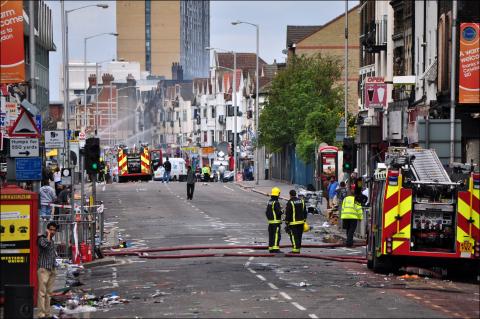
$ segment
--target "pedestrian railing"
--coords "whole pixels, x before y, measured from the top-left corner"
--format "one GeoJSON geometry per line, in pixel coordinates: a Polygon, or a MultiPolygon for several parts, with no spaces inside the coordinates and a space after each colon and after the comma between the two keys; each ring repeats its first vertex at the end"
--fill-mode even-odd
{"type": "Polygon", "coordinates": [[[76,206],[72,215],[70,206],[52,204],[50,205],[56,209],[50,218],[40,218],[39,223],[39,232],[42,233],[45,231],[47,225],[50,221],[54,221],[58,226],[56,234],[53,239],[56,246],[57,254],[58,258],[70,259],[75,262],[82,261],[89,261],[94,259],[94,248],[100,245],[103,239],[104,218],[103,213],[103,203],[99,201],[96,205],[90,206],[85,206],[84,213],[81,212],[79,207],[76,206]]]}

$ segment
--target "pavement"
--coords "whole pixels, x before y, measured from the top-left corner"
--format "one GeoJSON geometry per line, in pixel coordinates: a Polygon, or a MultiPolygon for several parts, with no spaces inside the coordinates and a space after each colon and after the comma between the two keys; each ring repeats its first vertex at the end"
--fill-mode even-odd
{"type": "MultiPolygon", "coordinates": [[[[358,317],[369,318],[416,318],[479,317],[478,298],[478,286],[474,284],[425,278],[406,279],[396,275],[385,276],[370,272],[363,264],[312,259],[276,257],[221,257],[217,254],[211,257],[161,259],[142,259],[132,256],[116,257],[113,264],[101,265],[85,270],[81,277],[83,293],[99,296],[115,295],[128,301],[96,307],[96,312],[72,317],[119,318],[249,318],[256,317],[283,318],[358,317]]],[[[158,182],[111,184],[99,189],[98,196],[105,204],[105,231],[117,234],[118,239],[127,243],[128,249],[198,245],[266,245],[267,228],[264,213],[267,197],[263,194],[273,186],[266,181],[257,187],[249,187],[232,183],[197,183],[193,201],[186,200],[186,183],[163,184],[158,182]]],[[[304,234],[304,243],[321,244],[333,227],[325,227],[323,215],[308,216],[314,230],[304,234]]],[[[365,247],[347,248],[340,247],[331,249],[302,249],[302,253],[365,257],[365,247]]],[[[288,238],[282,229],[281,244],[288,244],[288,238]]],[[[281,188],[284,195],[291,186],[285,184],[281,188]]],[[[247,254],[254,251],[245,249],[237,252],[247,254]]],[[[191,254],[187,251],[167,254],[191,254]]],[[[194,251],[201,254],[212,251],[194,251]]]]}

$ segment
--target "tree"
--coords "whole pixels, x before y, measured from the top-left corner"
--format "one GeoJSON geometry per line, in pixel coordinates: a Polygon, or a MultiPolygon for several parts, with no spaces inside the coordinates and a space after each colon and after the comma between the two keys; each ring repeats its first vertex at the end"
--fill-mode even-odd
{"type": "Polygon", "coordinates": [[[294,56],[285,69],[279,72],[272,82],[267,102],[260,116],[259,124],[260,138],[259,142],[273,152],[278,151],[286,145],[296,145],[299,156],[306,162],[311,162],[315,150],[315,146],[322,142],[333,143],[335,136],[335,129],[339,122],[343,107],[343,87],[337,85],[341,75],[342,69],[339,61],[335,58],[318,54],[314,56],[294,56]]]}

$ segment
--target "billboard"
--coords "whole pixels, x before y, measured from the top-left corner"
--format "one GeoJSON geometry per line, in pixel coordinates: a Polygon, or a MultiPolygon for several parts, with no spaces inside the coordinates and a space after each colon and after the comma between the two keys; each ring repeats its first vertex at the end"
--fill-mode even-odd
{"type": "Polygon", "coordinates": [[[384,82],[384,77],[368,77],[365,79],[364,90],[364,107],[368,109],[369,108],[386,108],[387,105],[386,100],[387,86],[384,82]]]}
{"type": "Polygon", "coordinates": [[[479,47],[480,39],[479,35],[480,23],[460,23],[460,30],[459,61],[459,91],[458,102],[468,104],[476,104],[480,103],[480,88],[479,84],[480,74],[479,70],[480,66],[480,45],[479,47]]]}
{"type": "Polygon", "coordinates": [[[24,32],[23,5],[23,1],[2,0],[0,3],[0,54],[0,83],[17,83],[25,81],[24,39],[24,32]]]}

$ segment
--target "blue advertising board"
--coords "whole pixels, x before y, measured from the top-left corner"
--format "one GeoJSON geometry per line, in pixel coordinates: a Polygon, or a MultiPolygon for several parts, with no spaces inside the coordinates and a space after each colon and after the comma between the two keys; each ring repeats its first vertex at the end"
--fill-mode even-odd
{"type": "Polygon", "coordinates": [[[27,181],[42,180],[42,159],[39,157],[31,157],[29,158],[15,158],[16,180],[21,181],[27,181]]]}

